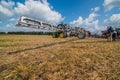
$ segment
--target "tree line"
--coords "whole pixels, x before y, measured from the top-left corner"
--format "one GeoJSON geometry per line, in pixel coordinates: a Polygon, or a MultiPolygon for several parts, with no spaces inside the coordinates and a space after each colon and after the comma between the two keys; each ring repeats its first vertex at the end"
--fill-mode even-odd
{"type": "Polygon", "coordinates": [[[6,32],[8,33],[4,32],[0,32],[0,34],[10,34],[23,35],[51,35],[53,33],[51,32],[6,32]]]}

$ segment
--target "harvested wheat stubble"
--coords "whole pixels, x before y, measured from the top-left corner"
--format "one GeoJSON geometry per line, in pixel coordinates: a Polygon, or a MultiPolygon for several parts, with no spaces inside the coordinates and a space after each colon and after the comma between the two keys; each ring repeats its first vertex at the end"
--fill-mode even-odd
{"type": "Polygon", "coordinates": [[[15,79],[22,80],[72,80],[120,80],[120,47],[119,43],[120,41],[113,42],[111,43],[105,41],[107,40],[103,39],[97,39],[89,38],[81,40],[78,39],[74,37],[70,37],[62,39],[63,38],[51,38],[51,36],[47,36],[29,35],[11,35],[3,36],[4,35],[0,36],[0,80],[17,80],[15,79]],[[14,54],[9,55],[10,52],[17,52],[14,54]]]}

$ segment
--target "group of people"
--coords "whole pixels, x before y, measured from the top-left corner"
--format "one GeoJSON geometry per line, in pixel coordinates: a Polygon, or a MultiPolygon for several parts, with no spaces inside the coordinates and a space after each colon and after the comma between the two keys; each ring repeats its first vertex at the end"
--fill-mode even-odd
{"type": "Polygon", "coordinates": [[[110,26],[108,26],[106,32],[107,30],[107,35],[108,39],[106,40],[111,41],[115,41],[117,38],[117,34],[116,30],[115,30],[110,26]]]}

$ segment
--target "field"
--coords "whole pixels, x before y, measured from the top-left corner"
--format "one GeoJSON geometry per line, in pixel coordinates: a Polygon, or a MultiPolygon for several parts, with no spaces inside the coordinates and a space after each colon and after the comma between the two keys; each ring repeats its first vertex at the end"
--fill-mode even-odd
{"type": "Polygon", "coordinates": [[[81,40],[74,37],[62,38],[52,38],[51,36],[33,35],[0,35],[0,80],[120,80],[120,41],[118,40],[114,42],[108,42],[104,39],[99,39],[89,38],[83,39],[81,40]]]}

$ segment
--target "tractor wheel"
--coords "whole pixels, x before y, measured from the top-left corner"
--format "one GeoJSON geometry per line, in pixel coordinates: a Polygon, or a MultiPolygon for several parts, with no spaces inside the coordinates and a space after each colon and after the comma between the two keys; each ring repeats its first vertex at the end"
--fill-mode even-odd
{"type": "Polygon", "coordinates": [[[85,33],[78,33],[77,37],[80,39],[84,39],[86,37],[85,33]]]}
{"type": "Polygon", "coordinates": [[[64,38],[65,34],[64,36],[64,33],[60,33],[59,36],[60,38],[64,38]]]}
{"type": "Polygon", "coordinates": [[[59,36],[61,38],[66,38],[67,37],[65,33],[60,33],[59,36]]]}

